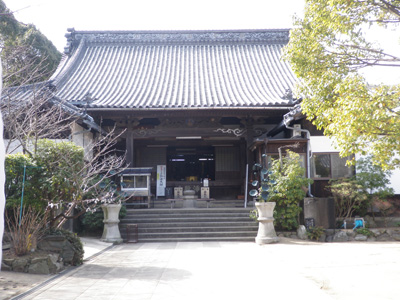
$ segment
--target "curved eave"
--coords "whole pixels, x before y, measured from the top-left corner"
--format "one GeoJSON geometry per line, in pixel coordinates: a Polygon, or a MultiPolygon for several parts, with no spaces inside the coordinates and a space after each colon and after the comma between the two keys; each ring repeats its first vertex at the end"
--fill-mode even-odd
{"type": "Polygon", "coordinates": [[[54,83],[57,87],[63,86],[68,79],[73,73],[79,63],[82,59],[82,55],[84,54],[85,50],[85,39],[81,39],[77,48],[71,56],[64,54],[61,61],[54,74],[50,78],[54,83]]]}
{"type": "Polygon", "coordinates": [[[280,105],[278,106],[257,106],[239,107],[235,106],[225,107],[185,107],[115,107],[111,106],[101,107],[88,107],[86,111],[101,111],[105,110],[132,111],[148,111],[150,110],[155,111],[159,110],[160,111],[175,111],[179,110],[180,111],[184,110],[191,111],[198,111],[200,110],[205,111],[210,110],[208,111],[223,110],[287,110],[291,109],[294,105],[286,105],[284,106],[280,105]]]}

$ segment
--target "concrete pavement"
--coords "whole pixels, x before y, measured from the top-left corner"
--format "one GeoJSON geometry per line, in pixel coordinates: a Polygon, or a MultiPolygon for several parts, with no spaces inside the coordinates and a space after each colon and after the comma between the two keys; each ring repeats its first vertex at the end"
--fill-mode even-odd
{"type": "Polygon", "coordinates": [[[281,239],[280,243],[271,245],[259,246],[253,243],[223,242],[208,242],[152,243],[124,244],[113,247],[88,261],[84,265],[58,277],[22,299],[51,300],[59,298],[66,299],[136,299],[249,299],[253,297],[281,299],[400,299],[400,242],[372,243],[322,243],[285,239],[281,239]]]}

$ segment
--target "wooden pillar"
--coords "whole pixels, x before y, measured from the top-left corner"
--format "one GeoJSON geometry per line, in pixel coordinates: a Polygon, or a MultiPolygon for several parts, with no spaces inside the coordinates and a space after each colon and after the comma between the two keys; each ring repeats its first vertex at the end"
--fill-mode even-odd
{"type": "Polygon", "coordinates": [[[127,152],[126,161],[130,168],[135,166],[134,157],[134,142],[133,133],[132,131],[128,131],[127,133],[126,140],[126,150],[127,152]]]}
{"type": "Polygon", "coordinates": [[[247,164],[249,164],[249,168],[250,168],[255,164],[254,159],[252,151],[250,151],[249,147],[253,142],[254,138],[254,134],[252,121],[248,121],[248,122],[246,125],[247,132],[246,135],[246,146],[247,160],[247,164]]]}

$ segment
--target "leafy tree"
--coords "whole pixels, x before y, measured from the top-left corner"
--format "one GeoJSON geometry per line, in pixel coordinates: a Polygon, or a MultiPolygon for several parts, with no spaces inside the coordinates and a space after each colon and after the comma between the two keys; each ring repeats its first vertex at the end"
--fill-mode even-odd
{"type": "Polygon", "coordinates": [[[269,186],[269,192],[268,201],[276,202],[275,212],[275,222],[278,227],[287,230],[291,230],[297,228],[298,224],[298,217],[301,210],[299,206],[300,201],[303,200],[306,195],[305,189],[313,180],[304,177],[305,170],[301,166],[299,162],[299,155],[287,149],[287,155],[278,160],[272,160],[268,184],[269,186]]]}
{"type": "Polygon", "coordinates": [[[380,166],[373,163],[371,156],[368,156],[357,160],[357,164],[356,166],[357,172],[356,176],[349,178],[340,178],[329,182],[328,190],[331,191],[335,201],[336,215],[339,219],[348,218],[357,215],[365,216],[373,201],[386,201],[387,197],[393,196],[393,189],[386,186],[390,183],[388,177],[390,176],[391,172],[387,170],[383,170],[380,166]]]}
{"type": "Polygon", "coordinates": [[[371,156],[366,156],[368,157],[361,158],[357,160],[357,172],[356,177],[358,181],[362,185],[365,192],[369,194],[372,198],[376,198],[383,199],[389,196],[392,196],[394,192],[392,188],[388,188],[387,186],[390,182],[389,178],[392,172],[388,170],[383,170],[379,165],[373,164],[371,156]]]}
{"type": "MultiPolygon", "coordinates": [[[[342,156],[347,156],[353,153],[366,153],[367,149],[373,156],[374,160],[387,169],[400,165],[400,159],[392,159],[395,154],[400,154],[400,84],[392,85],[386,84],[370,85],[360,71],[364,68],[385,66],[400,67],[400,57],[396,54],[388,53],[368,40],[366,36],[367,27],[381,25],[387,28],[400,22],[400,0],[372,0],[306,0],[304,19],[295,19],[295,27],[291,33],[291,39],[285,50],[284,58],[290,62],[295,73],[300,79],[296,94],[303,98],[302,110],[318,129],[324,129],[324,134],[336,137],[342,156]]],[[[392,38],[389,31],[388,38],[392,38]]]]}
{"type": "Polygon", "coordinates": [[[61,54],[49,40],[32,24],[27,25],[17,21],[10,10],[6,6],[4,2],[0,0],[0,47],[2,48],[1,55],[3,66],[3,79],[5,87],[34,83],[45,80],[54,72],[61,58],[61,54]]]}
{"type": "MultiPolygon", "coordinates": [[[[392,172],[388,170],[384,170],[378,165],[372,163],[371,156],[368,156],[357,160],[357,169],[356,180],[360,183],[368,198],[368,200],[362,208],[361,206],[361,212],[359,208],[357,213],[361,215],[365,214],[369,208],[372,212],[373,216],[375,216],[373,206],[377,205],[383,215],[390,212],[383,208],[390,203],[385,203],[388,199],[394,195],[394,189],[387,187],[390,182],[389,178],[392,172]]],[[[386,223],[386,217],[385,220],[386,223]]]]}
{"type": "Polygon", "coordinates": [[[363,186],[354,178],[341,178],[334,180],[330,180],[328,188],[331,191],[335,202],[335,209],[336,217],[340,219],[344,219],[352,217],[356,211],[360,210],[368,205],[369,201],[367,194],[363,189],[363,186]]]}

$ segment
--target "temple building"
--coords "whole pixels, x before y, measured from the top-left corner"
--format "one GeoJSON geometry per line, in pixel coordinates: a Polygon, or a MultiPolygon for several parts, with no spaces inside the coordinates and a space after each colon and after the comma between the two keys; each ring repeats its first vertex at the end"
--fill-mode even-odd
{"type": "Polygon", "coordinates": [[[58,69],[51,79],[55,87],[57,97],[85,110],[103,129],[114,125],[125,132],[118,146],[121,151],[127,149],[127,160],[131,167],[152,167],[152,194],[156,195],[155,186],[157,165],[166,166],[166,188],[191,186],[197,193],[203,179],[208,179],[211,197],[231,199],[243,198],[245,194],[246,166],[254,164],[257,159],[253,151],[255,140],[264,136],[277,125],[295,104],[291,96],[291,90],[296,80],[288,65],[280,59],[282,49],[289,40],[289,30],[182,31],[120,32],[70,31],[67,35],[68,45],[65,49],[65,56],[58,69]]]}
{"type": "Polygon", "coordinates": [[[176,187],[189,188],[199,194],[205,179],[208,183],[211,198],[245,200],[253,164],[262,162],[265,153],[269,159],[277,156],[282,149],[290,149],[300,154],[302,163],[307,171],[306,175],[316,180],[310,191],[314,196],[324,196],[326,183],[332,178],[352,175],[353,171],[329,144],[324,136],[308,122],[301,113],[298,99],[293,99],[292,92],[296,79],[288,64],[281,59],[282,49],[289,41],[289,29],[255,30],[181,31],[77,31],[70,28],[66,35],[68,43],[59,67],[46,84],[55,96],[82,113],[82,122],[76,125],[75,132],[91,131],[74,137],[77,143],[83,145],[99,131],[114,127],[122,134],[116,146],[118,151],[126,154],[127,163],[133,168],[147,168],[150,173],[151,195],[169,198],[176,187]],[[157,189],[157,166],[163,166],[165,174],[164,191],[159,193],[157,189]]]}

